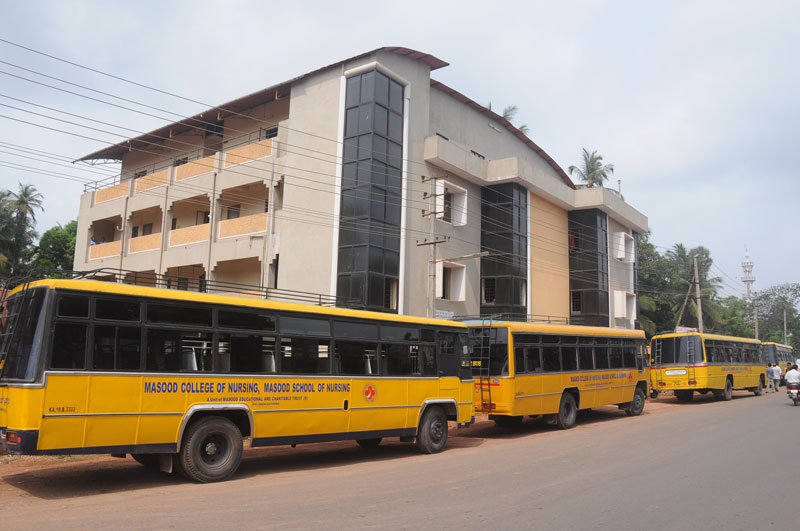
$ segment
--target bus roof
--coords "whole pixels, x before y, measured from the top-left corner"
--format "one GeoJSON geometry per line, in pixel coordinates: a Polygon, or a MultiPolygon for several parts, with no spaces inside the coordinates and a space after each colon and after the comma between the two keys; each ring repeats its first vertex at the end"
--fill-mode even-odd
{"type": "Polygon", "coordinates": [[[74,290],[119,295],[125,295],[163,299],[186,302],[196,302],[272,310],[289,311],[364,319],[377,319],[394,322],[434,326],[447,326],[467,329],[466,325],[460,322],[368,311],[271,301],[234,295],[201,293],[161,288],[157,288],[93,280],[46,279],[32,282],[16,288],[9,293],[9,297],[26,288],[46,287],[52,289],[74,290]]]}
{"type": "Polygon", "coordinates": [[[658,334],[652,337],[651,341],[657,338],[666,338],[690,336],[700,336],[704,339],[708,339],[726,341],[733,341],[756,344],[761,344],[761,341],[753,338],[746,338],[716,334],[693,332],[680,332],[676,333],[670,333],[658,334]]]}
{"type": "Polygon", "coordinates": [[[507,321],[505,322],[497,322],[487,323],[487,326],[508,328],[512,332],[522,332],[547,334],[598,336],[644,338],[645,335],[643,330],[620,329],[607,327],[600,327],[576,325],[568,325],[541,323],[534,323],[507,321]]]}
{"type": "Polygon", "coordinates": [[[761,344],[766,345],[773,345],[777,347],[780,347],[792,350],[793,351],[794,350],[792,346],[774,342],[764,342],[761,344]]]}

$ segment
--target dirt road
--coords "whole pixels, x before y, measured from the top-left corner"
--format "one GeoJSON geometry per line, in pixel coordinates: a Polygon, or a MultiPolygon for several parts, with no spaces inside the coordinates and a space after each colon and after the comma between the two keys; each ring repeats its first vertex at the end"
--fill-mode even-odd
{"type": "Polygon", "coordinates": [[[718,402],[706,397],[691,404],[679,404],[671,396],[648,401],[643,416],[631,419],[615,408],[602,408],[580,415],[578,427],[564,432],[530,419],[518,430],[501,430],[485,420],[466,430],[451,430],[447,451],[437,455],[419,455],[411,445],[389,440],[374,451],[365,451],[351,442],[249,450],[234,480],[208,485],[188,483],[180,477],[149,472],[132,460],[107,457],[0,457],[0,498],[3,528],[264,528],[481,528],[600,529],[671,529],[688,527],[708,529],[779,528],[789,524],[792,510],[785,487],[794,481],[794,468],[786,466],[797,452],[800,435],[800,407],[794,408],[782,393],[757,398],[741,391],[731,402],[718,402]]]}

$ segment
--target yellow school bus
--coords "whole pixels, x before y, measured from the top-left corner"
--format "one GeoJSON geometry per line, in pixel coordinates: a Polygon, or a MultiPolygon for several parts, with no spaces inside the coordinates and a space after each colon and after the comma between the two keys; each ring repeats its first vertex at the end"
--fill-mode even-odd
{"type": "Polygon", "coordinates": [[[648,374],[644,355],[645,337],[643,331],[595,327],[509,322],[487,324],[471,322],[470,333],[473,345],[473,370],[476,411],[488,414],[498,426],[511,427],[518,425],[525,415],[547,415],[563,430],[574,425],[578,410],[615,404],[633,417],[643,412],[648,389],[648,374]]]}
{"type": "Polygon", "coordinates": [[[445,448],[449,420],[465,427],[474,421],[467,327],[461,323],[388,314],[267,301],[236,296],[186,292],[97,281],[47,279],[13,289],[7,300],[0,354],[0,447],[10,454],[129,454],[146,466],[170,472],[176,470],[199,482],[221,481],[233,475],[240,463],[245,437],[253,447],[353,439],[366,448],[377,446],[382,438],[394,436],[415,444],[424,453],[435,453],[445,448]]]}
{"type": "Polygon", "coordinates": [[[792,346],[773,342],[762,342],[762,351],[765,359],[765,363],[778,364],[781,368],[781,385],[783,384],[786,371],[794,364],[796,359],[794,354],[794,350],[792,346]]]}
{"type": "Polygon", "coordinates": [[[764,361],[761,349],[761,341],[754,339],[693,332],[658,334],[651,339],[651,355],[653,359],[651,370],[651,396],[655,396],[664,391],[673,391],[679,401],[687,402],[692,400],[695,392],[704,394],[710,391],[718,398],[730,401],[733,389],[746,389],[758,396],[762,394],[766,381],[764,361]]]}

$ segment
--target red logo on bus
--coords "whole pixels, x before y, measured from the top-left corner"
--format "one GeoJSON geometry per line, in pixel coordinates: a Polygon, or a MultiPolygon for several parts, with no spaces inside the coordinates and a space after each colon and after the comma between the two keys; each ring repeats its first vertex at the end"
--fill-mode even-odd
{"type": "Polygon", "coordinates": [[[375,398],[377,393],[377,389],[374,385],[370,383],[365,386],[363,392],[364,399],[368,402],[373,402],[375,398]]]}

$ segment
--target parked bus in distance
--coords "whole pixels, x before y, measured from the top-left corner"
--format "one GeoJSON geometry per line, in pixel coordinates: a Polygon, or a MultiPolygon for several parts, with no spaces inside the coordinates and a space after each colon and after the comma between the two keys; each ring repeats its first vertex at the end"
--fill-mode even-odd
{"type": "Polygon", "coordinates": [[[762,342],[762,351],[765,359],[765,363],[777,364],[782,368],[780,384],[784,385],[784,376],[787,370],[794,364],[795,360],[794,350],[792,346],[771,342],[762,342]]]}
{"type": "Polygon", "coordinates": [[[145,466],[170,472],[176,470],[199,482],[223,481],[236,472],[242,456],[244,438],[251,438],[251,446],[285,445],[338,440],[354,440],[364,447],[376,447],[384,437],[399,437],[427,453],[441,452],[447,441],[449,420],[468,426],[474,419],[467,326],[460,323],[344,309],[276,302],[236,296],[181,291],[97,281],[48,279],[27,284],[10,292],[0,354],[0,447],[10,454],[130,454],[145,466]]]}
{"type": "Polygon", "coordinates": [[[472,342],[476,411],[489,414],[498,426],[509,427],[519,425],[525,415],[544,415],[553,420],[559,428],[566,429],[574,425],[578,410],[614,404],[631,416],[641,415],[644,407],[648,388],[648,371],[644,354],[645,336],[643,331],[580,326],[526,323],[520,322],[484,323],[470,322],[470,335],[472,342]]]}
{"type": "Polygon", "coordinates": [[[692,400],[695,392],[703,393],[713,392],[715,396],[724,400],[731,400],[733,389],[745,389],[752,392],[757,396],[762,394],[766,381],[764,362],[760,340],[719,335],[692,332],[688,333],[665,333],[654,336],[651,340],[651,396],[655,397],[662,391],[673,391],[679,401],[688,402],[692,400]]]}

